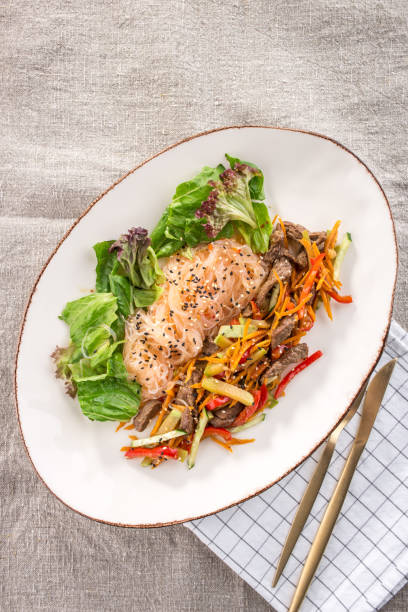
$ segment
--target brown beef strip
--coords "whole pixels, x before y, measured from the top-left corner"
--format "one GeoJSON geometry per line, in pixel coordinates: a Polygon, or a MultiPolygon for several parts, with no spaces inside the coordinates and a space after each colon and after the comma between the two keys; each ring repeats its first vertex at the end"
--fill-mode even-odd
{"type": "Polygon", "coordinates": [[[290,278],[292,270],[292,265],[286,257],[281,257],[275,261],[266,280],[261,286],[256,297],[256,303],[262,312],[267,312],[269,305],[269,293],[278,282],[274,273],[275,271],[283,283],[287,282],[290,278]]]}
{"type": "Polygon", "coordinates": [[[206,338],[203,343],[202,352],[200,353],[205,356],[209,356],[218,351],[219,351],[219,348],[216,343],[211,340],[210,338],[206,338]]]}
{"type": "Polygon", "coordinates": [[[181,384],[179,387],[176,395],[174,401],[175,404],[186,406],[193,406],[195,401],[196,395],[195,391],[187,384],[181,384]]]}
{"type": "Polygon", "coordinates": [[[293,366],[297,363],[307,358],[308,354],[308,348],[306,343],[301,343],[289,349],[267,369],[263,376],[263,380],[266,381],[276,376],[282,376],[285,371],[293,366]]]}
{"type": "Polygon", "coordinates": [[[196,409],[191,410],[189,407],[186,407],[182,414],[180,424],[180,429],[186,431],[186,433],[190,434],[194,432],[196,419],[196,409]]]}
{"type": "Polygon", "coordinates": [[[142,431],[145,429],[152,418],[157,415],[161,407],[161,400],[149,400],[141,406],[137,415],[133,419],[133,423],[136,431],[142,431]]]}
{"type": "Polygon", "coordinates": [[[221,408],[213,412],[214,418],[209,421],[209,426],[213,427],[217,427],[226,428],[231,426],[238,415],[243,409],[244,407],[242,404],[238,403],[232,406],[228,406],[224,408],[221,408]]]}
{"type": "MultiPolygon", "coordinates": [[[[280,257],[287,257],[297,268],[301,269],[306,268],[308,262],[306,252],[303,246],[299,241],[302,237],[303,231],[308,231],[302,225],[296,224],[285,220],[284,224],[286,231],[288,247],[285,246],[283,232],[281,226],[277,225],[271,237],[271,242],[269,251],[262,257],[265,264],[270,266],[274,264],[275,260],[280,257]]],[[[325,241],[327,236],[326,232],[308,232],[311,241],[316,243],[320,251],[324,248],[325,241]]]]}
{"type": "Polygon", "coordinates": [[[296,322],[296,315],[291,315],[293,316],[284,317],[276,329],[272,331],[270,348],[272,349],[281,344],[288,338],[290,337],[295,326],[296,322]]]}

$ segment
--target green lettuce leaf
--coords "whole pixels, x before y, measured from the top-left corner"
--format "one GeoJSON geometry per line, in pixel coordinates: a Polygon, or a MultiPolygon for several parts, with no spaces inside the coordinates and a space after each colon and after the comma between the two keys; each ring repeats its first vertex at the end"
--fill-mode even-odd
{"type": "Polygon", "coordinates": [[[115,274],[110,274],[109,279],[111,293],[117,298],[118,309],[125,318],[134,313],[133,296],[134,290],[128,279],[126,277],[115,274]]]}
{"type": "Polygon", "coordinates": [[[237,223],[237,228],[251,248],[256,253],[264,253],[268,250],[270,237],[272,230],[272,225],[267,207],[263,202],[254,201],[253,204],[256,220],[256,227],[252,228],[244,223],[237,223]]]}
{"type": "Polygon", "coordinates": [[[80,347],[85,334],[94,328],[98,327],[103,324],[110,327],[117,318],[117,299],[110,293],[94,293],[71,302],[68,302],[60,316],[70,327],[70,336],[73,343],[80,347]]]}
{"type": "Polygon", "coordinates": [[[185,246],[193,247],[202,242],[208,242],[208,238],[203,227],[203,222],[194,216],[196,211],[208,196],[212,188],[207,182],[217,180],[225,167],[220,165],[215,168],[205,167],[192,179],[178,185],[172,200],[151,234],[152,246],[158,257],[167,257],[185,246]]]}
{"type": "Polygon", "coordinates": [[[89,419],[100,421],[127,421],[137,414],[140,402],[140,386],[137,382],[133,382],[111,376],[101,380],[90,380],[82,382],[78,382],[78,397],[82,411],[89,419]]]}
{"type": "Polygon", "coordinates": [[[134,303],[136,307],[147,307],[154,303],[162,293],[162,287],[158,286],[154,286],[150,289],[143,290],[141,289],[135,289],[133,297],[134,303]]]}
{"type": "Polygon", "coordinates": [[[238,158],[230,156],[229,154],[224,154],[230,165],[233,170],[236,164],[241,164],[249,166],[259,171],[259,173],[252,177],[252,178],[249,182],[249,188],[252,201],[253,200],[258,200],[262,201],[265,199],[264,186],[264,176],[262,172],[258,166],[250,162],[244,161],[238,158]]]}
{"type": "Polygon", "coordinates": [[[117,259],[115,254],[109,250],[114,241],[106,241],[95,244],[93,247],[97,260],[96,271],[96,281],[95,288],[96,292],[100,292],[105,293],[110,291],[109,276],[116,265],[117,259]]]}

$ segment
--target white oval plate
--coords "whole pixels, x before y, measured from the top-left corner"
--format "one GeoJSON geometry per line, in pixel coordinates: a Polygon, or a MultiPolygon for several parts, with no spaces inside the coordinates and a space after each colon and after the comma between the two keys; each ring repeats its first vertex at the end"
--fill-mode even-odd
{"type": "Polygon", "coordinates": [[[16,398],[21,429],[27,450],[37,473],[52,492],[69,507],[95,520],[130,526],[154,526],[184,521],[212,513],[239,502],[272,485],[295,467],[316,448],[340,420],[378,359],[389,327],[397,265],[397,253],[393,223],[386,198],[376,179],[361,161],[338,143],[317,134],[263,127],[233,127],[208,132],[178,143],[139,166],[96,200],[68,232],[45,266],[34,288],[25,314],[16,362],[16,398]],[[153,229],[178,184],[194,175],[204,165],[217,165],[226,153],[257,163],[264,170],[267,201],[273,213],[314,230],[330,228],[337,219],[342,219],[342,231],[351,231],[353,242],[342,271],[344,293],[353,295],[353,305],[333,305],[334,322],[330,322],[320,308],[318,323],[307,338],[311,353],[320,348],[325,355],[290,384],[286,395],[252,434],[256,436],[256,443],[239,447],[231,454],[211,442],[201,445],[195,469],[188,471],[184,464],[168,462],[155,470],[141,468],[138,461],[125,461],[118,449],[127,442],[127,432],[114,433],[115,424],[92,422],[83,416],[77,403],[64,394],[63,385],[54,378],[50,354],[57,346],[68,342],[67,327],[57,318],[67,301],[80,297],[94,285],[94,257],[91,247],[95,242],[114,238],[136,224],[153,229]]]}

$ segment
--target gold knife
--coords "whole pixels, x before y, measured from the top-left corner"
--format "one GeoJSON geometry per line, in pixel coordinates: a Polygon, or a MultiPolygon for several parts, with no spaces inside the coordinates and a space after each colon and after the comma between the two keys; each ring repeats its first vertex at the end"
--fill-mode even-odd
{"type": "Polygon", "coordinates": [[[313,542],[304,566],[290,606],[288,612],[297,612],[304,598],[324,552],[341,509],[361,454],[364,449],[373,426],[386,389],[396,362],[395,358],[386,364],[374,377],[369,385],[363,407],[362,416],[357,434],[342,472],[326,510],[313,542]]]}
{"type": "Polygon", "coordinates": [[[325,447],[318,462],[302,498],[284,544],[282,551],[271,587],[275,587],[305,524],[312,508],[326,474],[338,439],[341,432],[350,421],[355,414],[363,398],[368,382],[367,381],[362,388],[352,403],[349,410],[327,440],[325,447]]]}

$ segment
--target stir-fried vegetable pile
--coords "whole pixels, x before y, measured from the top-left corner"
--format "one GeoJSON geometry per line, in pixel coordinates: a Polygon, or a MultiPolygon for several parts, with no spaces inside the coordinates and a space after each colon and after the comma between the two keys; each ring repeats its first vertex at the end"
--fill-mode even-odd
{"type": "Polygon", "coordinates": [[[319,350],[309,356],[307,345],[300,342],[316,321],[316,311],[321,303],[332,320],[331,300],[342,303],[352,303],[352,297],[340,295],[339,268],[351,240],[350,234],[346,235],[340,245],[336,246],[340,222],[336,223],[331,231],[312,236],[305,229],[298,240],[305,252],[304,260],[295,258],[290,249],[290,226],[279,219],[275,232],[280,239],[272,242],[270,253],[273,263],[270,273],[270,291],[251,303],[240,317],[220,327],[218,334],[202,354],[191,360],[179,369],[162,402],[156,421],[149,438],[139,439],[131,435],[131,444],[122,448],[127,458],[144,457],[143,464],[156,466],[168,458],[186,460],[189,468],[194,466],[198,449],[202,440],[209,438],[230,452],[233,445],[251,443],[254,439],[240,439],[234,435],[261,423],[265,418],[264,409],[273,407],[284,394],[287,385],[296,375],[322,356],[319,350]],[[291,255],[297,264],[287,265],[291,255]]]}

